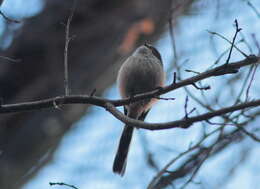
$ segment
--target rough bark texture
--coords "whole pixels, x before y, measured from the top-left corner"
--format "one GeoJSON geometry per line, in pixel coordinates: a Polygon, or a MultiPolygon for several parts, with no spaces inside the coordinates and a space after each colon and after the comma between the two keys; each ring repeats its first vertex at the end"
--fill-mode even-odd
{"type": "MultiPolygon", "coordinates": [[[[70,90],[72,94],[88,94],[96,87],[97,95],[114,82],[119,64],[124,56],[117,51],[122,43],[128,30],[136,23],[145,18],[150,18],[155,24],[155,30],[149,35],[142,35],[138,37],[137,44],[147,41],[152,42],[164,31],[172,4],[171,0],[160,1],[156,0],[116,0],[112,1],[104,0],[79,0],[77,6],[71,26],[71,34],[77,37],[70,43],[69,54],[69,78],[70,90]]],[[[65,28],[61,23],[66,23],[73,1],[55,0],[46,0],[46,6],[41,13],[25,21],[21,29],[15,33],[14,41],[8,49],[0,53],[6,56],[22,59],[21,63],[0,63],[0,95],[3,99],[3,103],[11,103],[35,100],[64,94],[63,81],[63,60],[65,28]]],[[[38,111],[4,115],[0,115],[0,143],[1,147],[0,166],[0,188],[10,189],[19,188],[47,162],[52,158],[52,154],[65,132],[69,130],[73,122],[77,120],[85,113],[86,108],[83,104],[38,111]]]]}

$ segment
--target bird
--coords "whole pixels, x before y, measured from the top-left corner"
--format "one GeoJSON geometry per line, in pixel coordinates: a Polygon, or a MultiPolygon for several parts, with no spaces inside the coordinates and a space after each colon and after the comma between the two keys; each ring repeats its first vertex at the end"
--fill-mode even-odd
{"type": "MultiPolygon", "coordinates": [[[[154,90],[158,88],[163,87],[164,82],[165,74],[163,70],[163,64],[161,56],[159,52],[156,48],[149,44],[144,44],[137,48],[124,62],[120,68],[118,72],[117,79],[117,85],[121,97],[126,98],[133,97],[134,95],[143,93],[154,90]]],[[[114,159],[113,168],[113,172],[123,176],[125,172],[127,161],[128,154],[130,145],[134,130],[134,127],[132,126],[125,125],[121,136],[116,154],[114,159]]],[[[153,98],[151,99],[145,99],[140,101],[134,102],[124,106],[124,114],[130,118],[139,120],[144,121],[144,120],[151,108],[158,99],[153,98]]]]}

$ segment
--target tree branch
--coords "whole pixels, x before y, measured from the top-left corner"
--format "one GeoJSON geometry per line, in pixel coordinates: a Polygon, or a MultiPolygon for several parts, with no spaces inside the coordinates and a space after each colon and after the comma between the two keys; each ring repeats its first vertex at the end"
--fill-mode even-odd
{"type": "Polygon", "coordinates": [[[130,118],[124,115],[118,110],[110,103],[106,103],[105,108],[118,119],[128,125],[135,126],[133,127],[154,130],[158,130],[174,128],[178,127],[179,128],[186,128],[190,127],[194,123],[201,121],[207,120],[217,116],[224,115],[224,114],[247,108],[260,106],[260,99],[254,101],[238,104],[240,105],[232,106],[228,107],[196,116],[185,118],[180,120],[163,123],[147,123],[133,119],[130,118]]]}
{"type": "Polygon", "coordinates": [[[52,186],[57,185],[61,186],[65,186],[75,189],[79,189],[73,185],[68,184],[61,182],[55,182],[57,183],[50,182],[49,185],[52,186]]]}
{"type": "Polygon", "coordinates": [[[116,109],[116,106],[120,106],[141,100],[149,98],[156,98],[160,95],[179,88],[189,85],[194,85],[195,82],[214,76],[224,75],[225,74],[234,73],[238,72],[238,69],[244,66],[250,65],[258,62],[260,58],[252,55],[245,59],[241,61],[223,65],[207,71],[195,76],[181,81],[176,83],[175,82],[165,87],[157,89],[153,91],[142,94],[137,95],[133,97],[124,99],[117,100],[113,100],[97,97],[92,95],[80,95],[60,96],[53,98],[36,101],[32,102],[28,102],[15,104],[1,105],[0,108],[0,113],[10,113],[26,111],[36,110],[44,108],[49,108],[53,107],[55,108],[60,107],[65,104],[90,104],[102,107],[106,109],[118,119],[127,124],[140,128],[152,130],[156,130],[173,128],[177,127],[186,128],[190,127],[192,124],[196,122],[210,119],[216,116],[223,115],[227,113],[232,112],[246,108],[260,106],[260,99],[255,100],[250,102],[242,103],[238,105],[227,107],[219,110],[180,120],[164,123],[157,124],[159,123],[150,124],[129,118],[116,109]]]}
{"type": "Polygon", "coordinates": [[[65,31],[65,39],[64,56],[64,84],[65,96],[68,96],[69,94],[69,89],[68,72],[68,52],[69,44],[72,38],[71,36],[70,38],[70,26],[76,7],[77,2],[78,1],[74,0],[72,8],[69,16],[67,20],[65,31]]]}
{"type": "Polygon", "coordinates": [[[231,47],[229,52],[228,57],[226,61],[226,64],[228,64],[230,60],[232,51],[234,46],[235,40],[237,36],[237,34],[243,29],[239,28],[237,19],[235,19],[235,25],[236,29],[235,34],[232,40],[231,47]]]}
{"type": "Polygon", "coordinates": [[[6,21],[14,23],[20,23],[22,22],[14,19],[12,19],[7,16],[0,10],[0,14],[6,21]]]}

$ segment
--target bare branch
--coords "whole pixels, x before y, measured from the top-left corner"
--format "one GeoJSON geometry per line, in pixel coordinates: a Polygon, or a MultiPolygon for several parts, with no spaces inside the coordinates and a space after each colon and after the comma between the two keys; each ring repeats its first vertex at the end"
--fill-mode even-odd
{"type": "Polygon", "coordinates": [[[175,100],[175,98],[171,98],[159,97],[153,97],[160,100],[175,100]]]}
{"type": "Polygon", "coordinates": [[[212,88],[209,86],[209,85],[204,87],[200,87],[198,86],[194,83],[191,85],[194,86],[196,89],[201,90],[208,90],[212,88]]]}
{"type": "MultiPolygon", "coordinates": [[[[227,38],[220,34],[219,33],[208,30],[207,31],[207,32],[213,35],[215,35],[223,39],[229,43],[232,44],[232,42],[227,39],[227,38]]],[[[238,51],[246,58],[247,56],[247,54],[240,50],[237,46],[233,44],[233,47],[238,51]]]]}
{"type": "Polygon", "coordinates": [[[6,21],[14,23],[20,23],[22,22],[14,19],[12,19],[7,16],[0,10],[0,15],[2,15],[2,16],[6,21]]]}
{"type": "Polygon", "coordinates": [[[97,90],[95,87],[91,92],[90,95],[91,97],[94,96],[97,90]]]}
{"type": "MultiPolygon", "coordinates": [[[[176,62],[178,58],[177,55],[176,46],[174,34],[173,27],[172,16],[170,16],[169,21],[169,28],[170,36],[172,43],[171,42],[172,45],[172,49],[174,54],[174,58],[176,62]]],[[[170,15],[172,15],[171,12],[170,15]]]]}
{"type": "Polygon", "coordinates": [[[0,56],[0,58],[6,60],[10,62],[17,63],[17,62],[21,62],[21,59],[16,59],[4,56],[0,56]]]}
{"type": "Polygon", "coordinates": [[[71,36],[70,38],[70,25],[76,8],[77,0],[74,0],[73,2],[73,6],[71,10],[70,14],[67,21],[65,32],[65,39],[64,56],[64,84],[65,96],[68,96],[69,94],[69,89],[68,72],[68,50],[69,44],[72,38],[71,36]]]}
{"type": "Polygon", "coordinates": [[[258,55],[260,55],[260,46],[258,40],[256,39],[256,35],[254,34],[252,34],[252,38],[254,42],[256,47],[257,47],[258,51],[258,55]]]}
{"type": "Polygon", "coordinates": [[[154,130],[166,129],[173,128],[177,127],[186,128],[190,127],[193,123],[201,121],[210,119],[216,116],[224,115],[224,114],[251,107],[255,107],[260,105],[260,99],[254,101],[248,102],[214,111],[196,116],[187,118],[180,120],[164,123],[156,124],[158,123],[150,124],[146,123],[133,119],[129,118],[116,109],[116,106],[120,106],[141,100],[149,98],[155,98],[160,95],[179,88],[187,85],[191,85],[196,82],[209,77],[221,75],[236,71],[241,67],[253,64],[259,61],[259,57],[252,55],[244,60],[237,62],[223,65],[202,73],[193,77],[181,81],[177,83],[173,83],[168,86],[161,88],[157,89],[153,91],[138,95],[125,99],[117,100],[113,100],[86,95],[81,95],[59,96],[54,98],[46,99],[38,101],[15,104],[4,105],[3,103],[0,109],[0,113],[9,113],[41,109],[44,108],[57,107],[61,108],[61,105],[66,104],[90,104],[102,107],[106,109],[118,119],[127,124],[140,128],[154,130]]]}
{"type": "Polygon", "coordinates": [[[226,64],[228,64],[230,60],[232,51],[234,46],[235,41],[238,33],[243,29],[239,28],[237,19],[235,19],[235,25],[236,29],[235,34],[232,40],[231,47],[229,52],[228,57],[226,61],[226,64]]]}
{"type": "Polygon", "coordinates": [[[238,127],[241,131],[252,139],[257,142],[260,142],[260,138],[259,138],[255,135],[252,133],[248,132],[245,128],[241,127],[238,127]]]}
{"type": "Polygon", "coordinates": [[[198,75],[192,77],[169,85],[152,91],[141,94],[136,95],[130,98],[123,99],[117,100],[112,100],[86,95],[71,95],[66,97],[64,96],[59,96],[54,98],[46,99],[38,101],[21,103],[17,104],[3,105],[0,110],[0,113],[7,113],[23,111],[34,110],[45,108],[49,108],[53,107],[53,103],[54,99],[58,105],[67,104],[75,104],[73,103],[80,104],[78,103],[86,104],[90,104],[103,107],[105,103],[110,103],[116,106],[120,106],[124,105],[141,100],[149,98],[155,98],[162,94],[169,92],[188,85],[193,85],[194,83],[210,77],[228,74],[232,72],[236,72],[242,67],[258,63],[260,59],[260,57],[256,57],[255,55],[250,55],[246,59],[226,65],[225,64],[204,72],[198,75]]]}
{"type": "MultiPolygon", "coordinates": [[[[192,174],[192,172],[196,174],[196,168],[197,170],[206,159],[203,158],[206,156],[210,148],[210,156],[216,155],[224,149],[226,149],[227,145],[229,145],[236,141],[241,139],[242,135],[239,129],[235,129],[234,131],[228,132],[222,135],[222,133],[211,145],[206,148],[202,146],[203,141],[208,137],[217,132],[221,133],[222,127],[220,127],[212,132],[207,134],[199,141],[187,150],[185,152],[181,153],[167,164],[160,172],[156,174],[156,175],[149,184],[148,189],[155,189],[166,188],[169,184],[173,185],[174,183],[173,182],[180,178],[184,178],[188,175],[192,174]],[[172,171],[167,170],[169,169],[172,164],[182,157],[190,152],[194,153],[191,155],[182,162],[181,165],[172,171]]],[[[192,176],[192,180],[193,178],[195,176],[192,176]]]]}
{"type": "Polygon", "coordinates": [[[156,175],[152,180],[149,185],[148,188],[148,189],[152,189],[153,188],[155,184],[162,175],[166,172],[168,172],[168,170],[170,167],[172,165],[178,160],[185,155],[193,151],[199,147],[200,147],[200,146],[206,139],[214,134],[220,130],[220,128],[219,128],[207,134],[205,134],[205,136],[199,141],[194,145],[189,147],[188,149],[181,153],[173,159],[168,162],[156,175]]]}
{"type": "Polygon", "coordinates": [[[188,117],[188,110],[187,112],[189,98],[187,97],[189,96],[186,96],[185,101],[184,107],[185,113],[185,117],[183,118],[187,119],[188,117]]]}
{"type": "Polygon", "coordinates": [[[208,149],[205,149],[205,154],[204,156],[198,164],[194,171],[193,172],[191,176],[180,189],[184,189],[191,183],[192,183],[193,180],[197,174],[199,170],[203,164],[208,158],[213,147],[212,147],[208,149]]]}
{"type": "Polygon", "coordinates": [[[248,101],[249,97],[249,91],[254,79],[255,75],[258,65],[256,65],[253,70],[253,72],[248,86],[246,92],[246,97],[245,101],[248,101]]]}
{"type": "Polygon", "coordinates": [[[174,73],[173,78],[173,84],[177,83],[176,82],[176,79],[177,75],[175,71],[174,73]]]}
{"type": "Polygon", "coordinates": [[[247,108],[260,106],[260,99],[257,99],[259,100],[239,104],[235,106],[231,106],[214,111],[203,114],[196,116],[190,117],[180,120],[163,123],[147,123],[133,119],[129,118],[130,117],[125,116],[110,103],[106,103],[105,106],[107,111],[108,111],[112,114],[118,119],[125,123],[125,124],[139,128],[141,128],[151,130],[158,130],[174,128],[178,127],[181,128],[187,128],[191,126],[195,123],[201,121],[210,119],[217,116],[224,115],[224,114],[247,108]]]}
{"type": "Polygon", "coordinates": [[[195,71],[188,69],[184,70],[187,72],[195,73],[196,74],[200,74],[200,72],[195,71]]]}
{"type": "Polygon", "coordinates": [[[55,182],[57,183],[50,182],[49,185],[51,186],[58,185],[63,186],[67,186],[74,189],[79,189],[73,185],[68,184],[61,182],[55,182]]]}
{"type": "Polygon", "coordinates": [[[252,8],[252,9],[258,17],[259,19],[260,17],[260,13],[252,3],[248,0],[247,2],[248,6],[252,8]]]}

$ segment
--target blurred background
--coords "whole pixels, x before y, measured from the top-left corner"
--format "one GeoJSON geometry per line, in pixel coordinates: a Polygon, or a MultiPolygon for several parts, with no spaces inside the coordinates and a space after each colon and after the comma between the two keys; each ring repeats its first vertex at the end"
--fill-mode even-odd
{"type": "MultiPolygon", "coordinates": [[[[66,188],[66,186],[50,186],[48,182],[62,182],[73,185],[80,189],[87,188],[107,189],[122,188],[136,189],[147,188],[185,188],[194,189],[205,188],[246,189],[259,188],[260,170],[258,159],[260,155],[259,138],[260,108],[235,112],[206,122],[197,123],[188,129],[179,128],[157,131],[139,130],[135,133],[130,151],[126,173],[122,178],[112,173],[112,164],[122,130],[124,125],[102,108],[78,104],[62,106],[58,109],[53,108],[28,112],[5,114],[0,115],[0,186],[4,189],[27,189],[66,188]],[[168,163],[169,167],[158,174],[168,163]]],[[[115,84],[117,72],[120,66],[136,47],[146,42],[153,44],[161,53],[167,75],[166,85],[173,81],[173,73],[177,72],[177,81],[225,63],[231,44],[212,32],[222,35],[231,41],[235,33],[234,21],[236,18],[241,29],[235,43],[243,53],[259,55],[260,32],[260,0],[215,0],[166,0],[162,1],[150,0],[114,1],[98,0],[78,0],[70,28],[70,34],[73,38],[70,43],[68,57],[70,94],[89,94],[96,88],[95,95],[113,99],[120,98],[115,84]]],[[[3,0],[0,8],[1,13],[18,23],[0,17],[0,49],[0,95],[4,104],[24,102],[64,95],[63,78],[63,71],[65,36],[65,26],[75,1],[53,0],[3,0]]],[[[241,68],[239,73],[225,76],[210,78],[196,84],[201,87],[210,86],[210,90],[203,91],[190,86],[162,95],[176,100],[160,100],[150,112],[146,119],[147,122],[164,122],[182,119],[185,114],[185,102],[189,111],[196,108],[191,115],[196,115],[250,100],[259,99],[260,89],[258,82],[259,68],[251,66],[241,68]]],[[[230,62],[238,61],[246,58],[234,48],[230,62]]]]}

